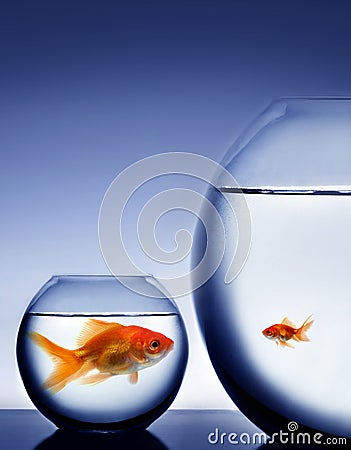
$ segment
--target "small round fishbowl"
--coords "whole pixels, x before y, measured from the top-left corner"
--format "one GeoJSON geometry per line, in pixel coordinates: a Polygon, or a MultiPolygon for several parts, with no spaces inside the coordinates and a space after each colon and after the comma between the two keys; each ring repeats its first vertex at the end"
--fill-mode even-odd
{"type": "MultiPolygon", "coordinates": [[[[292,98],[275,101],[258,118],[230,150],[222,164],[237,182],[230,185],[220,177],[208,192],[208,197],[220,212],[225,231],[225,252],[219,268],[209,281],[194,293],[197,316],[212,363],[224,388],[241,411],[268,434],[295,429],[320,432],[324,435],[351,437],[351,356],[349,348],[349,334],[351,309],[351,98],[292,98]],[[250,230],[251,239],[246,249],[245,261],[232,279],[228,281],[228,269],[241,242],[240,228],[250,230]],[[251,220],[240,224],[243,201],[248,209],[251,220]]],[[[199,226],[195,258],[204,253],[204,240],[199,226]]],[[[208,217],[210,232],[208,239],[218,239],[218,233],[208,217]]]]}
{"type": "Polygon", "coordinates": [[[124,276],[117,279],[113,276],[70,275],[66,276],[53,276],[36,295],[26,310],[19,329],[17,344],[17,356],[20,373],[29,396],[38,410],[58,427],[86,431],[105,432],[147,427],[168,409],[173,401],[180,387],[187,363],[188,345],[185,327],[178,309],[160,284],[151,276],[124,276]]]}

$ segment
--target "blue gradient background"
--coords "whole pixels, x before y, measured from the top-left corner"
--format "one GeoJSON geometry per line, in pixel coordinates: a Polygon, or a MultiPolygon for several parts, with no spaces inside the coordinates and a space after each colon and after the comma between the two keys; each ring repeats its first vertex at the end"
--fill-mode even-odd
{"type": "MultiPolygon", "coordinates": [[[[87,2],[1,1],[0,8],[0,180],[1,211],[0,230],[1,374],[0,407],[31,407],[19,377],[15,359],[15,340],[20,319],[30,298],[53,273],[106,273],[107,269],[100,252],[97,233],[97,221],[100,204],[107,187],[119,172],[138,159],[161,152],[188,151],[204,155],[220,162],[228,147],[253,118],[275,97],[291,95],[351,95],[351,3],[347,1],[287,1],[281,0],[179,1],[101,1],[87,2]]],[[[187,325],[191,341],[191,357],[185,380],[174,407],[233,407],[212,371],[196,327],[189,297],[178,301],[187,325]]]]}

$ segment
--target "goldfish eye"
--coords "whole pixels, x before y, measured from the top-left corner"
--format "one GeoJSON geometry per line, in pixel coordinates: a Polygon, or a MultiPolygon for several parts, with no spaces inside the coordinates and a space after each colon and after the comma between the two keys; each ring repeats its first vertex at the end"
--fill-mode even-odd
{"type": "Polygon", "coordinates": [[[158,347],[159,349],[160,343],[158,340],[153,340],[153,342],[152,340],[149,346],[151,348],[149,349],[156,350],[158,347]]]}
{"type": "Polygon", "coordinates": [[[267,336],[271,336],[272,334],[273,333],[269,330],[267,330],[266,333],[267,336]]]}

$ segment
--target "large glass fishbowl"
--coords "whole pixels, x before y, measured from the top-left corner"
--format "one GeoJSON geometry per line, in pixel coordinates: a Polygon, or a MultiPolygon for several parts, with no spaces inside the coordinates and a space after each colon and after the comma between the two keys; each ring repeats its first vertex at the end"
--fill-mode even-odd
{"type": "MultiPolygon", "coordinates": [[[[224,388],[241,411],[269,435],[281,430],[315,430],[326,435],[351,437],[351,356],[349,345],[351,308],[351,98],[287,98],[273,102],[254,122],[229,151],[222,164],[237,182],[230,185],[220,176],[207,194],[220,213],[225,231],[225,252],[220,266],[210,280],[194,293],[197,316],[212,363],[224,388]],[[251,235],[244,262],[232,280],[228,280],[228,269],[242,238],[240,209],[244,201],[251,218],[246,225],[251,235]]],[[[203,253],[205,243],[199,226],[195,255],[197,259],[203,253]]],[[[210,230],[207,239],[217,239],[217,230],[211,227],[211,217],[207,217],[210,230]]]]}
{"type": "Polygon", "coordinates": [[[185,327],[178,308],[161,285],[152,276],[95,276],[72,275],[68,276],[53,276],[39,291],[26,310],[19,329],[17,345],[17,356],[20,372],[26,389],[32,401],[39,411],[56,425],[61,428],[93,432],[103,432],[145,428],[166,411],[173,401],[180,387],[187,363],[188,345],[185,327]]]}

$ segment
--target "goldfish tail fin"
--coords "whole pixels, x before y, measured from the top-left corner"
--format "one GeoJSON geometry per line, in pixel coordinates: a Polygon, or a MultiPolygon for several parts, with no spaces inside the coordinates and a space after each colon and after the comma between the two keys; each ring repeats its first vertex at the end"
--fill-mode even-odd
{"type": "Polygon", "coordinates": [[[314,322],[314,320],[308,320],[310,319],[312,315],[310,315],[301,326],[296,333],[296,338],[301,341],[310,341],[306,333],[310,328],[314,322]]]}
{"type": "Polygon", "coordinates": [[[77,373],[82,367],[84,363],[79,357],[77,357],[74,350],[70,350],[59,346],[37,332],[32,332],[30,335],[31,339],[51,357],[55,364],[52,372],[44,383],[44,387],[54,393],[58,392],[66,386],[70,382],[77,378],[77,373]]]}

